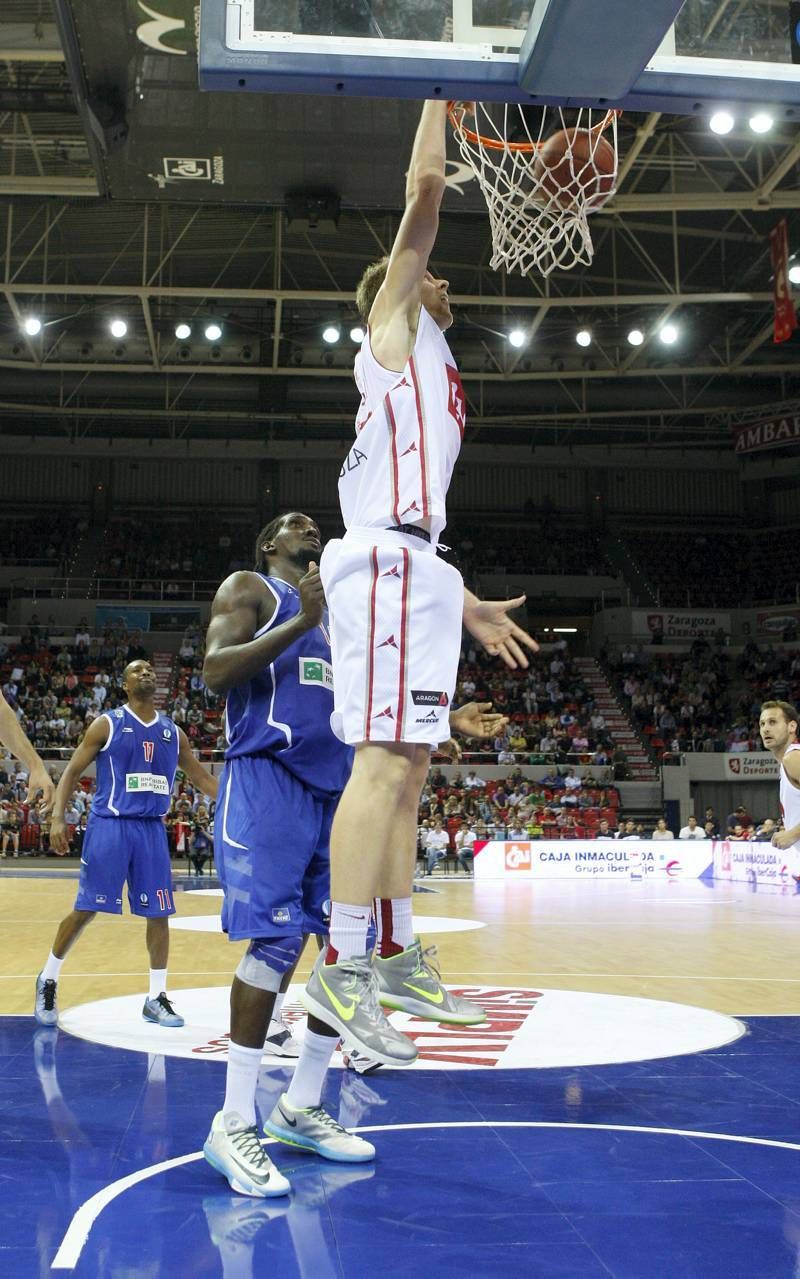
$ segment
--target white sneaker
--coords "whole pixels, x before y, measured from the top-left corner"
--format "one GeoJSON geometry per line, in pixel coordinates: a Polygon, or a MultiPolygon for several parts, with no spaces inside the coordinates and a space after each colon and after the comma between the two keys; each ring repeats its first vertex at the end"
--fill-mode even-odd
{"type": "Polygon", "coordinates": [[[265,1132],[286,1144],[310,1151],[330,1160],[351,1163],[367,1162],[375,1158],[375,1149],[373,1145],[359,1136],[349,1132],[320,1106],[296,1109],[288,1103],[287,1097],[284,1093],[279,1099],[264,1127],[265,1132]]]}
{"type": "Polygon", "coordinates": [[[300,1046],[293,1037],[289,1028],[282,1020],[271,1020],[269,1026],[263,1049],[263,1055],[289,1059],[298,1059],[300,1054],[300,1046]]]}
{"type": "Polygon", "coordinates": [[[244,1195],[265,1198],[289,1194],[290,1184],[274,1165],[264,1150],[256,1125],[247,1126],[241,1116],[235,1113],[224,1114],[220,1111],[215,1116],[203,1150],[206,1161],[225,1177],[233,1190],[244,1195]]]}

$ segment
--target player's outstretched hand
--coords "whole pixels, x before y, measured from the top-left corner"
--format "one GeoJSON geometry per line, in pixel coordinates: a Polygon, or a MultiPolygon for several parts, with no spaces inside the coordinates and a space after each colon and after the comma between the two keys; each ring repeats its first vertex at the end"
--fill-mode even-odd
{"type": "Polygon", "coordinates": [[[50,830],[50,845],[52,850],[58,855],[66,855],[69,851],[69,847],[68,832],[66,824],[62,819],[53,817],[51,821],[50,830]]]}
{"type": "Polygon", "coordinates": [[[43,766],[37,766],[30,771],[28,782],[28,788],[26,796],[26,803],[30,805],[36,801],[37,792],[41,792],[41,797],[38,803],[38,811],[43,816],[47,816],[52,809],[55,797],[55,784],[43,766]]]}
{"type": "Polygon", "coordinates": [[[535,653],[539,647],[535,640],[509,617],[508,612],[525,604],[525,595],[510,600],[500,601],[472,601],[469,606],[465,603],[463,620],[466,628],[484,647],[493,656],[499,656],[510,669],[529,666],[528,660],[522,646],[535,653]]]}
{"type": "Polygon", "coordinates": [[[508,718],[492,710],[492,703],[482,703],[470,702],[450,712],[450,728],[467,736],[481,739],[495,737],[508,725],[508,718]]]}
{"type": "Polygon", "coordinates": [[[306,574],[300,579],[299,588],[301,604],[301,611],[310,629],[321,622],[325,605],[325,599],[318,565],[314,561],[310,561],[306,574]]]}
{"type": "Polygon", "coordinates": [[[771,841],[772,845],[781,850],[785,850],[791,847],[795,841],[791,833],[784,830],[774,833],[771,841]]]}

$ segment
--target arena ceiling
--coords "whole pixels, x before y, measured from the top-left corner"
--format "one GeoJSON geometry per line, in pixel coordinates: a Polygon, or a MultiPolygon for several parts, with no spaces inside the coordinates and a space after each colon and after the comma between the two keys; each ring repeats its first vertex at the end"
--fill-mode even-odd
{"type": "MultiPolygon", "coordinates": [[[[403,200],[403,172],[419,107],[413,102],[200,92],[197,88],[194,4],[186,0],[2,0],[0,11],[0,230],[4,257],[0,301],[0,429],[7,434],[328,439],[349,436],[355,404],[351,373],[354,286],[365,264],[390,246],[403,200]],[[343,333],[337,346],[325,346],[321,328],[336,321],[343,333]],[[37,337],[20,331],[27,315],[40,315],[45,326],[37,337]],[[129,332],[117,340],[107,330],[112,317],[125,318],[129,332]],[[223,328],[220,340],[207,341],[201,331],[211,318],[223,328]],[[192,325],[191,338],[175,339],[177,321],[192,325]]],[[[622,120],[619,194],[593,219],[596,254],[592,266],[541,280],[491,272],[488,221],[480,192],[453,160],[434,266],[449,279],[459,319],[451,337],[471,405],[471,436],[485,441],[670,443],[730,446],[730,424],[800,400],[798,341],[773,346],[769,231],[782,216],[788,219],[790,244],[800,249],[799,132],[786,117],[761,138],[744,127],[722,138],[710,134],[705,118],[626,114],[622,120]],[[679,342],[665,348],[654,335],[668,318],[680,328],[679,342]],[[506,335],[514,325],[526,330],[526,347],[512,349],[506,335]],[[582,350],[574,339],[579,327],[591,329],[593,345],[582,350]],[[639,348],[626,341],[634,326],[647,335],[639,348]]],[[[709,16],[730,9],[730,0],[714,0],[709,16]]]]}

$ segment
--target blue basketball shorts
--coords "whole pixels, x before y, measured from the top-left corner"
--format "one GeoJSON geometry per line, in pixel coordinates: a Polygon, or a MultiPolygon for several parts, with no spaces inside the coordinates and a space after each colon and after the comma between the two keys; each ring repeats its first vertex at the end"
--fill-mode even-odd
{"type": "Polygon", "coordinates": [[[214,833],[215,865],[225,893],[221,924],[231,940],[292,936],[308,933],[327,934],[329,921],[330,875],[329,841],[331,824],[338,799],[318,799],[291,773],[273,758],[243,756],[227,761],[221,778],[214,833]]]}
{"type": "Polygon", "coordinates": [[[122,914],[122,888],[127,881],[129,906],[132,914],[150,918],[164,917],[174,914],[171,867],[165,828],[160,818],[90,818],[82,848],[79,889],[75,904],[75,910],[122,914]]]}

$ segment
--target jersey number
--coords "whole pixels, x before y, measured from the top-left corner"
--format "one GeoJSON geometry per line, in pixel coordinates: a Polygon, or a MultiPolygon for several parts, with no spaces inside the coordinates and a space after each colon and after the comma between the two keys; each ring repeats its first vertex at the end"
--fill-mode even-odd
{"type": "Polygon", "coordinates": [[[154,754],[154,742],[150,740],[145,740],[142,742],[143,748],[145,763],[152,763],[154,754]]]}
{"type": "Polygon", "coordinates": [[[170,892],[168,889],[158,889],[157,892],[158,903],[161,910],[172,910],[173,908],[170,892]]]}

